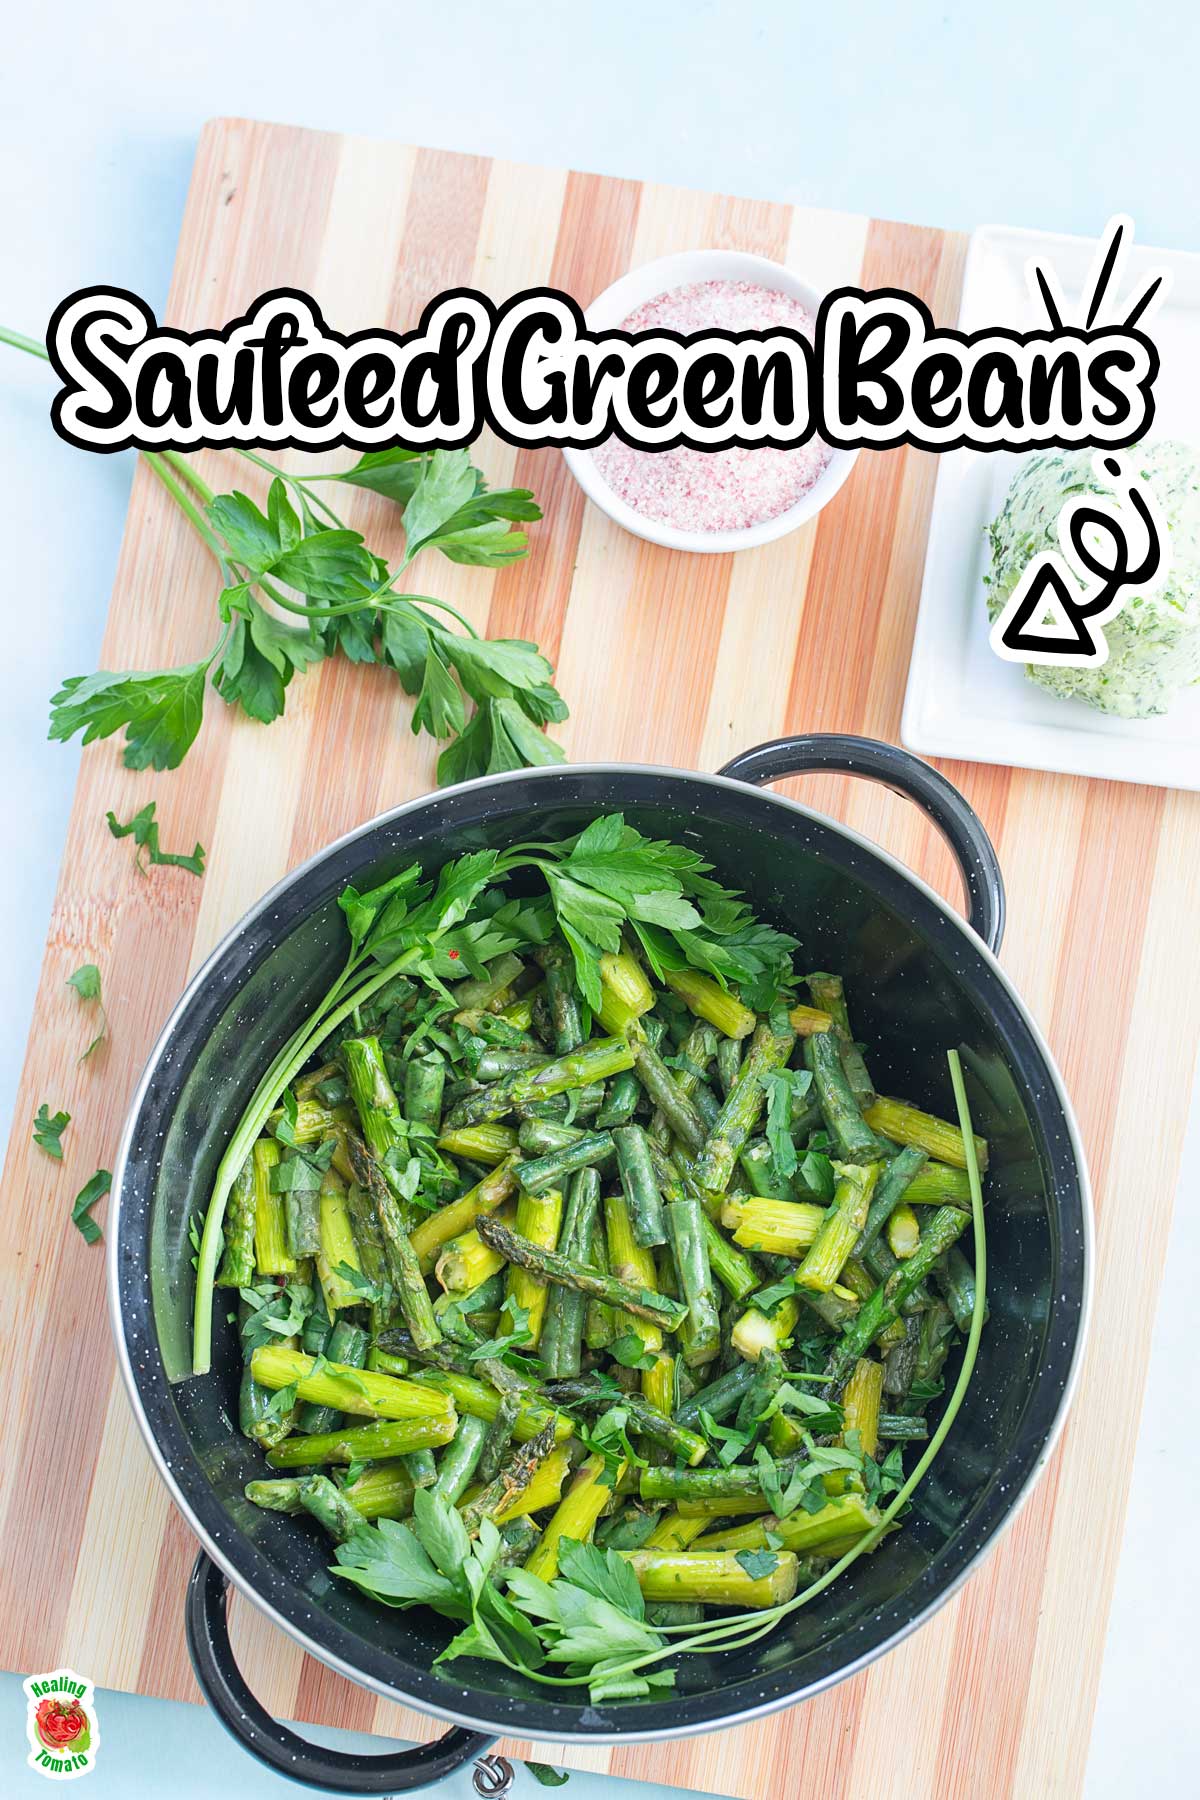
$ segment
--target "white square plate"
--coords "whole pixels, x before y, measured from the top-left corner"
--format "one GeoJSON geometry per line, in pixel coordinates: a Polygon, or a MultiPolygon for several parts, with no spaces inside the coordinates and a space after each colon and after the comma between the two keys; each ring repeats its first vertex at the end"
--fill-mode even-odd
{"type": "MultiPolygon", "coordinates": [[[[901,726],[903,744],[926,754],[1187,789],[1200,789],[1200,686],[1181,692],[1166,715],[1148,720],[1121,719],[1047,692],[1029,680],[1021,666],[1005,662],[990,650],[983,581],[987,560],[985,527],[999,510],[1020,457],[1008,452],[983,453],[966,449],[942,454],[939,463],[919,611],[901,726]]],[[[1056,268],[1069,310],[1076,308],[1097,247],[1092,239],[986,226],[973,234],[968,251],[959,326],[967,332],[997,323],[1024,330],[1045,322],[1027,294],[1023,267],[1034,252],[1056,268]]],[[[1171,270],[1171,292],[1143,327],[1158,346],[1162,367],[1155,383],[1154,438],[1174,437],[1200,446],[1200,256],[1133,246],[1123,286],[1131,292],[1137,277],[1153,266],[1171,270]]]]}

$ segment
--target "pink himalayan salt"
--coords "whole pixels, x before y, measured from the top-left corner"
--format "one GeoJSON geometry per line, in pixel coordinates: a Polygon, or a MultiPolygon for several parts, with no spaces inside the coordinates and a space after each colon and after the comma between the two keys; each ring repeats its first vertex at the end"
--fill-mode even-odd
{"type": "MultiPolygon", "coordinates": [[[[799,502],[829,462],[830,448],[816,437],[794,450],[730,448],[708,453],[683,446],[658,453],[635,449],[614,438],[593,452],[597,471],[626,504],[644,516],[692,533],[739,530],[778,516],[799,502]]],[[[621,323],[629,333],[664,327],[685,334],[714,327],[734,331],[787,326],[812,336],[813,317],[803,304],[787,294],[744,281],[708,281],[683,286],[656,296],[641,305],[621,323]]]]}

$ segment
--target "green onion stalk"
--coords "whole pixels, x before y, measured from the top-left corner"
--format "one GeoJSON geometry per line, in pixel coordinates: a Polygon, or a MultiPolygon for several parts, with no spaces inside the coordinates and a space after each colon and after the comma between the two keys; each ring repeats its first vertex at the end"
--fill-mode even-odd
{"type": "Polygon", "coordinates": [[[414,946],[372,974],[366,966],[374,962],[369,951],[354,947],[320,1008],[286,1041],[259,1082],[219,1164],[202,1232],[197,1262],[193,1326],[193,1375],[210,1372],[214,1279],[222,1247],[222,1223],[232,1187],[241,1168],[283,1093],[321,1044],[353,1012],[399,974],[419,963],[428,953],[426,946],[414,946]]]}

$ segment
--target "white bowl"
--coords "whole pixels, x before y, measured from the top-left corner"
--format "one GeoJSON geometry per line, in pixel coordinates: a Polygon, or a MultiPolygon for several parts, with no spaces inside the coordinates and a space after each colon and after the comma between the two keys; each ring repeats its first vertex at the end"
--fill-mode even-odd
{"type": "MultiPolygon", "coordinates": [[[[774,517],[742,529],[721,531],[686,531],[640,513],[624,502],[601,476],[590,450],[563,449],[569,470],[588,498],[605,514],[634,535],[669,548],[701,553],[725,553],[758,546],[782,537],[815,516],[840,489],[848,477],[858,452],[834,447],[822,473],[796,504],[774,517]]],[[[696,250],[659,258],[625,274],[596,297],[584,314],[590,329],[614,328],[643,303],[671,289],[706,281],[744,281],[784,293],[801,302],[815,317],[823,295],[782,265],[755,254],[718,250],[696,250]]]]}

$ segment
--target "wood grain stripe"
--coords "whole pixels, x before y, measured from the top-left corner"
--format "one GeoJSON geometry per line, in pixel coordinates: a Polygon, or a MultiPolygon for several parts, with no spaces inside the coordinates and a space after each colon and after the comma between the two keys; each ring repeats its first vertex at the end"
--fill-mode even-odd
{"type": "Polygon", "coordinates": [[[352,1731],[367,1731],[373,1728],[376,1706],[376,1695],[335,1672],[314,1658],[305,1656],[292,1717],[301,1722],[326,1724],[352,1731]]]}
{"type": "MultiPolygon", "coordinates": [[[[155,1693],[174,1700],[196,1700],[199,1696],[189,1662],[182,1626],[184,1597],[199,1545],[179,1513],[169,1505],[164,1527],[153,1540],[157,1553],[155,1571],[148,1595],[144,1633],[135,1684],[137,1691],[155,1693]]],[[[294,1693],[302,1653],[294,1651],[295,1677],[287,1693],[294,1693]]],[[[256,1692],[264,1696],[256,1678],[256,1692]]]]}
{"type": "MultiPolygon", "coordinates": [[[[514,461],[513,484],[534,491],[544,514],[528,567],[512,566],[497,577],[487,626],[490,635],[524,638],[538,643],[553,665],[558,662],[584,511],[584,499],[557,450],[521,450],[514,461]]],[[[639,202],[639,185],[572,172],[567,178],[557,241],[548,281],[586,304],[628,267],[639,202]]]]}
{"type": "MultiPolygon", "coordinates": [[[[311,732],[312,743],[322,746],[321,779],[305,786],[303,807],[293,822],[288,864],[294,864],[403,795],[385,791],[379,746],[404,742],[411,707],[396,682],[370,666],[354,665],[340,657],[320,667],[311,732]]],[[[429,298],[448,288],[469,284],[487,194],[489,166],[485,159],[423,149],[416,153],[399,242],[380,246],[379,268],[395,264],[387,316],[398,329],[412,329],[429,298]]],[[[370,534],[368,541],[384,555],[398,548],[394,510],[381,500],[373,503],[339,497],[339,511],[370,534]],[[391,534],[391,544],[373,528],[377,524],[391,534]]],[[[403,760],[414,791],[433,784],[434,746],[427,740],[412,744],[403,760]]],[[[354,264],[346,266],[344,279],[354,274],[354,264]]]]}
{"type": "MultiPolygon", "coordinates": [[[[788,701],[818,523],[814,521],[775,543],[734,558],[719,646],[712,675],[709,709],[697,760],[701,769],[715,769],[743,749],[781,733],[785,729],[788,701]],[[746,670],[753,667],[755,679],[747,681],[746,670]]],[[[821,291],[853,282],[859,278],[867,230],[866,219],[793,211],[782,261],[821,291]]],[[[784,226],[773,221],[773,233],[784,226]]]]}
{"type": "Polygon", "coordinates": [[[412,330],[424,306],[447,287],[467,285],[472,272],[487,191],[490,164],[487,159],[439,150],[418,149],[403,233],[403,257],[396,270],[390,314],[398,329],[412,330]]]}
{"type": "MultiPolygon", "coordinates": [[[[898,736],[903,683],[915,622],[935,467],[933,458],[907,449],[884,457],[861,456],[845,490],[815,521],[816,537],[805,592],[803,619],[795,644],[785,729],[796,731],[853,730],[894,739],[898,736]]],[[[783,790],[878,841],[958,905],[962,886],[949,854],[920,812],[883,788],[841,777],[823,775],[784,785],[783,790]]],[[[938,319],[954,316],[961,284],[963,240],[910,227],[872,224],[867,229],[857,281],[864,287],[899,285],[923,296],[938,319]]],[[[964,784],[991,832],[1000,831],[1010,771],[962,764],[947,774],[964,784]]],[[[834,281],[851,280],[843,265],[834,281]]]]}

